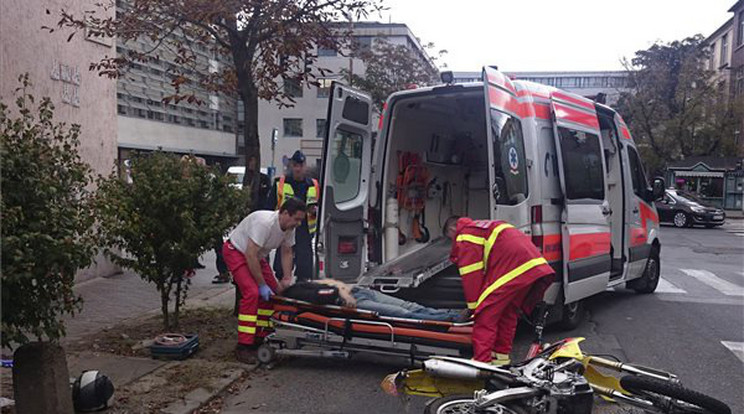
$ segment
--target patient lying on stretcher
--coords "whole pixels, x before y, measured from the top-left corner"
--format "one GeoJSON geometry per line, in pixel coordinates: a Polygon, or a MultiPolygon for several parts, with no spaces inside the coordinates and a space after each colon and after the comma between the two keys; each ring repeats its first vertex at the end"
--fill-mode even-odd
{"type": "Polygon", "coordinates": [[[339,305],[375,312],[382,316],[424,320],[459,322],[466,322],[470,316],[468,310],[429,308],[413,302],[403,300],[365,287],[348,285],[342,282],[330,279],[323,279],[310,282],[299,282],[287,289],[283,294],[288,297],[315,302],[307,297],[294,297],[293,293],[301,290],[310,291],[321,287],[317,285],[324,285],[337,288],[339,305]]]}

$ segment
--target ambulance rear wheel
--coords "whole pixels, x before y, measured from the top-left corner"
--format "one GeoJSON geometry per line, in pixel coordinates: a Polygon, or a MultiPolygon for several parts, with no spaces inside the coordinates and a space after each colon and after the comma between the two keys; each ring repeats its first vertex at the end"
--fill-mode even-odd
{"type": "Polygon", "coordinates": [[[271,363],[275,360],[276,355],[276,351],[271,345],[267,344],[263,344],[257,349],[257,353],[256,357],[261,364],[267,365],[271,363]]]}
{"type": "Polygon", "coordinates": [[[584,319],[585,311],[583,301],[576,301],[574,302],[563,305],[562,313],[560,322],[558,324],[561,329],[566,330],[572,330],[581,325],[584,319]]]}

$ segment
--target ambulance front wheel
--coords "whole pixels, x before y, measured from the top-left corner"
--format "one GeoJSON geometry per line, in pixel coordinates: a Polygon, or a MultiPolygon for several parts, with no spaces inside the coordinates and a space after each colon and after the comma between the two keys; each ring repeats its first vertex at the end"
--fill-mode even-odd
{"type": "Polygon", "coordinates": [[[628,282],[626,285],[628,288],[632,289],[641,294],[649,294],[655,292],[660,280],[660,266],[659,253],[658,249],[654,247],[648,259],[643,273],[641,277],[628,282]]]}
{"type": "Polygon", "coordinates": [[[276,351],[271,345],[267,344],[263,344],[258,348],[256,357],[261,364],[267,365],[271,363],[275,360],[276,356],[276,351]]]}

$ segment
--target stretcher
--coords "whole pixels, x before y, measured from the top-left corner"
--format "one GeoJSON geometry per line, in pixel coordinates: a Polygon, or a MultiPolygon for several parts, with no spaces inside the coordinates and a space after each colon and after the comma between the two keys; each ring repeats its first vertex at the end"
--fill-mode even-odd
{"type": "Polygon", "coordinates": [[[271,320],[274,330],[258,349],[258,361],[264,364],[271,364],[278,355],[336,358],[348,358],[358,353],[365,353],[404,357],[410,359],[412,365],[417,361],[424,360],[434,355],[470,357],[472,352],[471,344],[472,322],[462,323],[411,319],[381,316],[375,312],[331,305],[318,305],[290,298],[273,296],[274,311],[271,320]]]}

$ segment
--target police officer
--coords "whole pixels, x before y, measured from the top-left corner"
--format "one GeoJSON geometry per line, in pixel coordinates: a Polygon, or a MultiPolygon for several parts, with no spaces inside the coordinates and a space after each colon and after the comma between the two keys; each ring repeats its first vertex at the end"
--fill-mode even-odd
{"type": "MultiPolygon", "coordinates": [[[[316,230],[316,214],[319,195],[319,185],[317,180],[307,177],[306,170],[306,156],[298,149],[289,160],[289,174],[277,178],[267,200],[266,209],[278,210],[286,199],[293,197],[301,200],[307,204],[307,218],[296,230],[296,242],[293,248],[295,255],[295,274],[300,281],[312,279],[313,271],[313,256],[311,244],[313,236],[316,230]]],[[[277,251],[273,266],[275,272],[278,279],[283,278],[283,270],[281,264],[281,252],[277,251]]]]}

